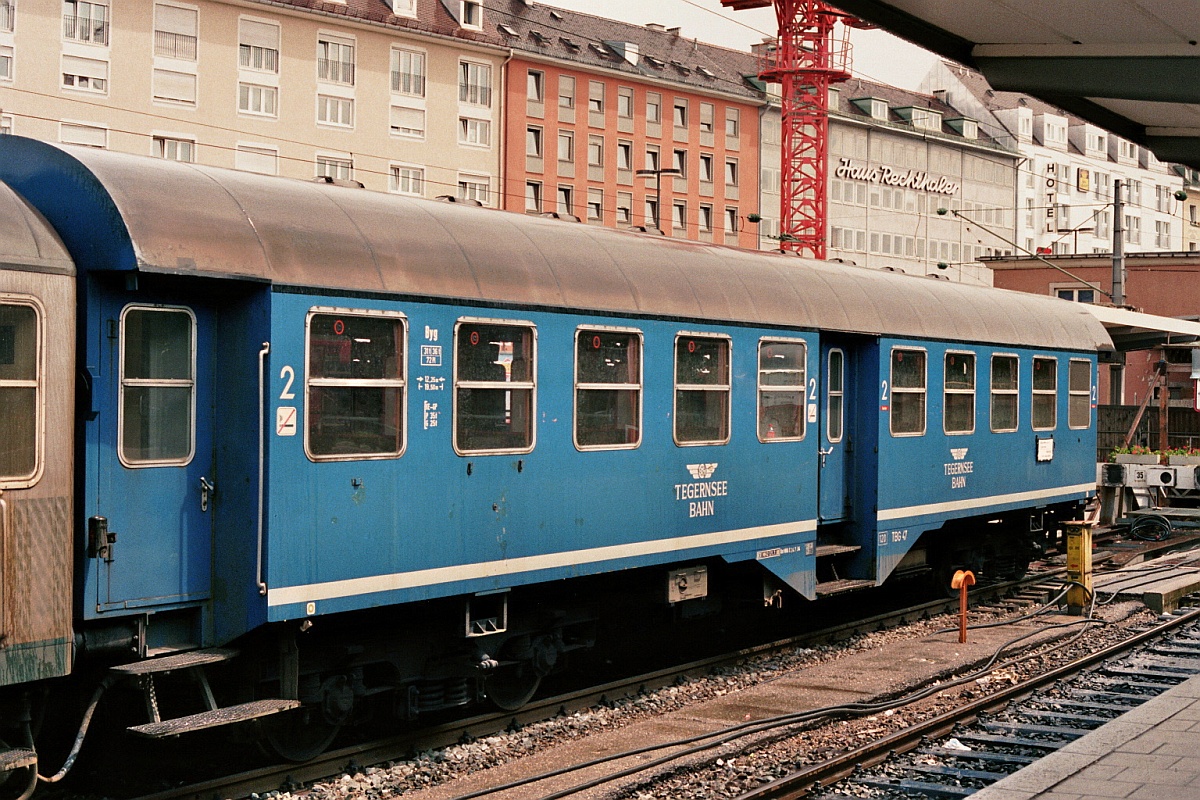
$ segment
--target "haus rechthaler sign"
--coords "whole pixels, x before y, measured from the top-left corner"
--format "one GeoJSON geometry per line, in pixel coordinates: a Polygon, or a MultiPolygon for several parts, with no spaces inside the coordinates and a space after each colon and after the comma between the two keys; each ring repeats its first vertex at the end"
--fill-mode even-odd
{"type": "Polygon", "coordinates": [[[834,174],[835,178],[855,180],[948,195],[957,194],[960,184],[943,177],[934,177],[923,171],[913,170],[900,170],[886,165],[876,166],[858,166],[849,158],[841,158],[834,174]]]}

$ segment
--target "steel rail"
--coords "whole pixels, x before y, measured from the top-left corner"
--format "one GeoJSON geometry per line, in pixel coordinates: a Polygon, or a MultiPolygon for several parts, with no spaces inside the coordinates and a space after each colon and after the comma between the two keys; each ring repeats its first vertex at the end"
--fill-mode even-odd
{"type": "Polygon", "coordinates": [[[793,800],[851,775],[857,768],[877,765],[892,755],[914,749],[926,739],[947,734],[959,723],[973,721],[982,713],[1007,705],[1059,680],[1121,655],[1178,627],[1200,619],[1200,607],[1113,645],[989,695],[843,754],[834,759],[810,766],[739,796],[735,800],[793,800]]]}

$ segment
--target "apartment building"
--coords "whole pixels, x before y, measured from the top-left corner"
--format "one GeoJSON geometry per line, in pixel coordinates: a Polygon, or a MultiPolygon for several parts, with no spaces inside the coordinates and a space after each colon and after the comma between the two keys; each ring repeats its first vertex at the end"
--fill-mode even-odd
{"type": "Polygon", "coordinates": [[[1185,206],[1176,194],[1184,187],[1181,176],[1143,147],[1037,99],[1017,93],[993,90],[979,73],[945,61],[934,68],[921,86],[974,117],[996,140],[1013,145],[1023,158],[1017,169],[1017,215],[1016,238],[1019,253],[1086,254],[1111,252],[1116,222],[1113,217],[1114,185],[1120,180],[1124,205],[1122,216],[1123,244],[1127,252],[1170,251],[1183,250],[1185,206]]]}
{"type": "Polygon", "coordinates": [[[493,40],[482,4],[473,0],[348,0],[344,2],[123,0],[119,3],[85,0],[0,0],[0,107],[5,131],[43,139],[305,179],[357,180],[369,188],[423,196],[458,195],[496,206],[500,169],[500,97],[504,52],[493,40]]]}
{"type": "Polygon", "coordinates": [[[497,29],[514,54],[508,65],[504,167],[505,174],[504,207],[514,211],[575,217],[589,224],[657,229],[667,236],[754,248],[756,233],[745,217],[759,210],[758,178],[760,167],[757,128],[762,96],[741,70],[745,55],[698,42],[660,25],[637,26],[580,13],[511,0],[509,17],[497,29]]]}

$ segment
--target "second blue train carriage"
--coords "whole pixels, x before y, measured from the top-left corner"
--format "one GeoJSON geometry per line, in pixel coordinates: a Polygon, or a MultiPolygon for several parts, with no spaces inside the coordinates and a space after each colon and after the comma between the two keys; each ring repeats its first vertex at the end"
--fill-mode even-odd
{"type": "MultiPolygon", "coordinates": [[[[296,694],[298,674],[312,674],[315,698],[364,685],[362,673],[330,689],[330,677],[379,661],[392,665],[380,684],[401,689],[499,667],[547,669],[560,654],[586,640],[565,634],[605,602],[603,576],[637,575],[660,590],[652,602],[689,604],[765,581],[764,602],[794,593],[808,598],[881,583],[898,569],[1022,571],[1031,537],[1077,507],[1094,489],[1096,353],[1112,347],[1101,325],[1077,304],[792,257],[740,251],[474,208],[2,137],[0,174],[53,224],[79,269],[83,402],[80,542],[113,544],[80,548],[78,616],[94,640],[129,642],[138,657],[261,636],[284,642],[259,654],[274,663],[285,694],[296,694]],[[371,619],[372,634],[406,642],[302,663],[294,639],[315,620],[355,630],[355,614],[394,613],[371,619]],[[591,607],[586,613],[565,599],[574,581],[587,581],[591,607]]],[[[420,709],[457,704],[468,692],[422,703],[420,709]]]]}

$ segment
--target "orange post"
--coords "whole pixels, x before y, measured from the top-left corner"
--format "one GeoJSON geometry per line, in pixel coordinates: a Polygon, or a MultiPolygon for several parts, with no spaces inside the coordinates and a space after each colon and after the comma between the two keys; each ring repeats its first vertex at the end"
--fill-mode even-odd
{"type": "Polygon", "coordinates": [[[967,643],[968,588],[976,583],[974,574],[968,570],[957,570],[952,579],[951,588],[959,590],[960,594],[959,623],[959,643],[967,643]]]}

